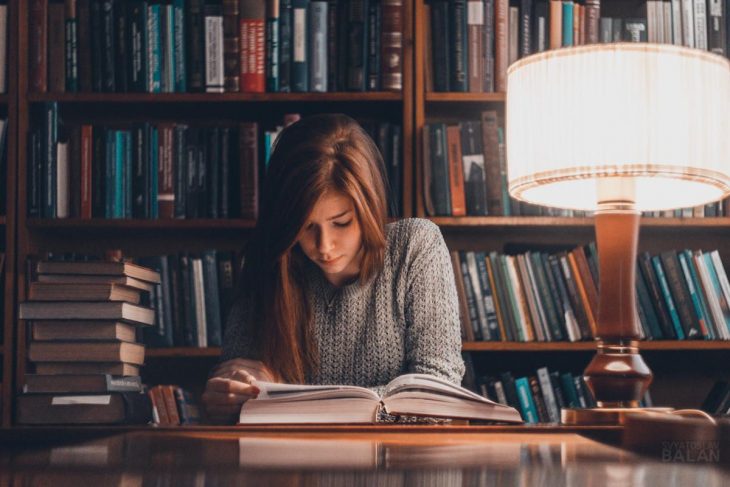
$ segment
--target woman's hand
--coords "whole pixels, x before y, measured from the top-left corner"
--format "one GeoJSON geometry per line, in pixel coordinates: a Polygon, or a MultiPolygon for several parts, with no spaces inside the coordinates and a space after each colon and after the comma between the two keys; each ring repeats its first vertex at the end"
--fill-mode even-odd
{"type": "Polygon", "coordinates": [[[262,362],[253,360],[237,358],[221,363],[214,369],[212,377],[207,381],[205,391],[202,396],[202,403],[209,421],[220,423],[230,423],[236,421],[242,405],[246,400],[257,397],[260,391],[253,383],[256,380],[275,382],[274,374],[262,362]]]}

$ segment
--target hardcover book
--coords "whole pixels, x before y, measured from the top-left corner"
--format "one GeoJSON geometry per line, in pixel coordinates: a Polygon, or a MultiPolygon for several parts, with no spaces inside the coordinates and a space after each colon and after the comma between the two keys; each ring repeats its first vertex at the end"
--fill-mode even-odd
{"type": "Polygon", "coordinates": [[[381,410],[390,415],[398,416],[402,415],[522,423],[519,412],[513,408],[494,402],[468,390],[432,376],[423,374],[405,374],[388,383],[382,396],[367,388],[341,385],[295,385],[264,382],[254,382],[261,390],[258,398],[245,402],[241,410],[239,424],[283,423],[377,423],[381,410]]]}

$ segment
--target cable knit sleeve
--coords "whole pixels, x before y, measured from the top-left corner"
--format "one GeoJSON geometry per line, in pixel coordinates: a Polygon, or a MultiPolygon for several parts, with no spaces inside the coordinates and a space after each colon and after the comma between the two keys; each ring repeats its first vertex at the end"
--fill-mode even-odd
{"type": "Polygon", "coordinates": [[[249,322],[247,310],[246,299],[240,298],[233,304],[226,321],[221,358],[220,360],[224,361],[236,358],[242,358],[259,359],[259,355],[254,344],[253,331],[249,322]]]}
{"type": "Polygon", "coordinates": [[[417,220],[418,224],[411,226],[411,234],[406,259],[409,264],[407,278],[408,286],[405,297],[406,335],[405,339],[406,369],[408,373],[425,373],[443,378],[459,386],[465,369],[461,354],[461,344],[460,323],[458,313],[458,301],[449,253],[439,228],[431,222],[424,220],[417,220]]]}

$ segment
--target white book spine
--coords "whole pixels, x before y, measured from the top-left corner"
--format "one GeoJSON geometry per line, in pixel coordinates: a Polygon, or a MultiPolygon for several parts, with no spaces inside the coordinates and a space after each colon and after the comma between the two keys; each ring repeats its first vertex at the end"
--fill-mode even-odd
{"type": "Polygon", "coordinates": [[[205,53],[206,73],[206,91],[214,93],[224,93],[224,70],[223,47],[223,20],[222,16],[205,16],[205,27],[206,49],[205,53]]]}
{"type": "Polygon", "coordinates": [[[681,0],[682,14],[682,38],[683,40],[682,44],[687,47],[695,47],[694,30],[694,13],[693,0],[681,0]]]}
{"type": "Polygon", "coordinates": [[[537,368],[537,376],[542,393],[546,404],[546,408],[551,422],[556,423],[560,423],[560,412],[558,409],[557,403],[550,379],[548,370],[546,367],[537,368]]]}
{"type": "Polygon", "coordinates": [[[707,16],[705,0],[694,0],[694,23],[695,47],[699,49],[707,50],[708,46],[707,37],[707,16]]]}

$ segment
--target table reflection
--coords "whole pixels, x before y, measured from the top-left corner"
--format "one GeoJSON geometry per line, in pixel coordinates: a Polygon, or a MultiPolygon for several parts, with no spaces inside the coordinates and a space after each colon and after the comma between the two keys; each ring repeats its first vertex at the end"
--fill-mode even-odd
{"type": "Polygon", "coordinates": [[[307,437],[293,435],[217,434],[203,433],[187,435],[141,432],[132,432],[71,445],[0,451],[0,485],[43,486],[188,486],[195,487],[227,485],[308,485],[464,486],[468,485],[547,486],[569,486],[606,485],[610,486],[699,485],[709,487],[729,485],[730,475],[715,464],[670,463],[644,457],[573,434],[483,434],[455,435],[432,434],[358,435],[307,437]]]}

